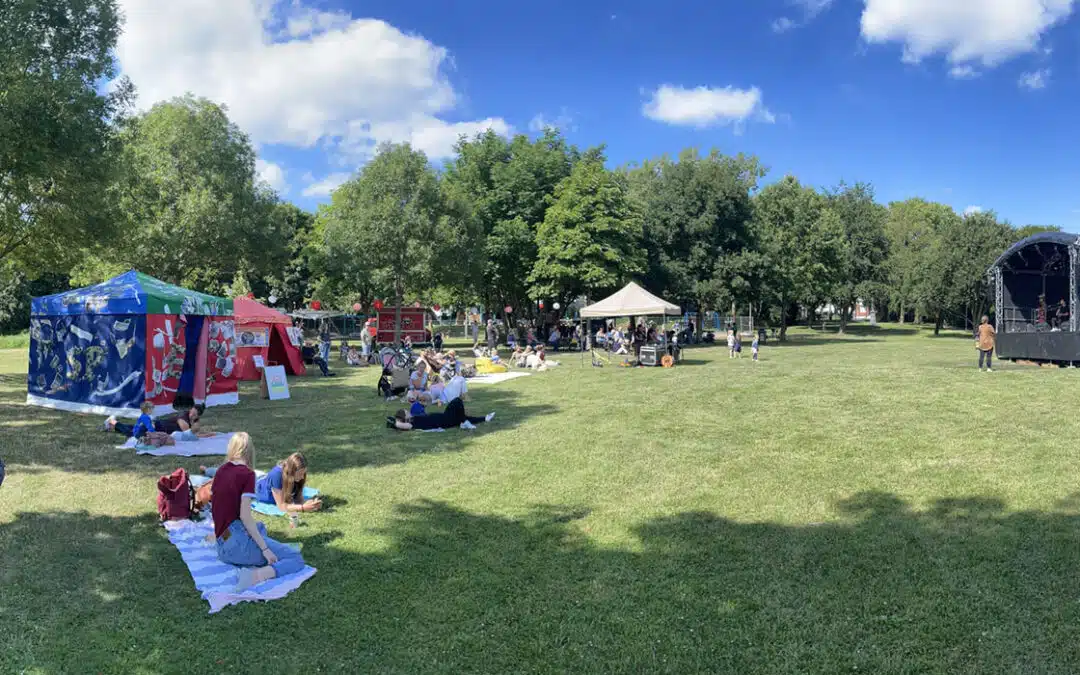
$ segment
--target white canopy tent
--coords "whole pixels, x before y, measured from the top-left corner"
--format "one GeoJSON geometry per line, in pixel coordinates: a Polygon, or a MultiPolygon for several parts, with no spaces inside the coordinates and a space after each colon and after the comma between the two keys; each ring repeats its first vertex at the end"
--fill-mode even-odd
{"type": "Polygon", "coordinates": [[[581,309],[580,314],[581,318],[600,318],[650,316],[677,316],[682,314],[680,307],[664,300],[652,294],[634,282],[630,282],[625,287],[609,297],[581,309]]]}

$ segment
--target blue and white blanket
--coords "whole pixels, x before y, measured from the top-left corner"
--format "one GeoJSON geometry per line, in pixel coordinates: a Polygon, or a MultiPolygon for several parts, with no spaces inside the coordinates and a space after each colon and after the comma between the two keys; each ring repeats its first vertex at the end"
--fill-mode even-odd
{"type": "Polygon", "coordinates": [[[317,570],[309,565],[296,573],[264,582],[240,592],[235,590],[238,579],[238,567],[218,561],[212,519],[206,518],[201,521],[181,520],[164,522],[170,540],[178,549],[193,578],[196,587],[210,606],[210,613],[215,613],[229,605],[253,601],[267,601],[284,597],[314,575],[317,570]]]}

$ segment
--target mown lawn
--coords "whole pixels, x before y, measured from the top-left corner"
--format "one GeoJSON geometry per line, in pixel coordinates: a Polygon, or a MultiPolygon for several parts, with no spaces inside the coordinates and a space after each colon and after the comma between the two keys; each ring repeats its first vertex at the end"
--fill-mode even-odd
{"type": "MultiPolygon", "coordinates": [[[[313,484],[329,496],[332,508],[290,532],[284,519],[266,519],[273,536],[303,543],[306,560],[320,571],[297,592],[274,603],[231,607],[210,617],[178,555],[155,520],[155,478],[177,466],[176,458],[138,458],[95,429],[100,420],[25,408],[24,352],[0,352],[0,453],[9,469],[0,493],[0,673],[344,672],[439,673],[838,673],[1080,673],[1080,493],[1076,473],[1080,419],[1080,371],[1008,367],[990,375],[975,371],[972,340],[894,326],[845,337],[798,331],[792,346],[765,346],[761,364],[729,360],[721,348],[694,349],[676,370],[581,367],[575,354],[560,369],[474,391],[470,410],[498,412],[494,423],[472,433],[398,434],[384,429],[382,418],[393,409],[374,396],[374,370],[293,382],[293,402],[270,404],[245,387],[240,407],[212,410],[206,420],[219,429],[252,432],[261,469],[297,448],[308,454],[313,484]]],[[[199,459],[178,461],[194,471],[199,459]]]]}

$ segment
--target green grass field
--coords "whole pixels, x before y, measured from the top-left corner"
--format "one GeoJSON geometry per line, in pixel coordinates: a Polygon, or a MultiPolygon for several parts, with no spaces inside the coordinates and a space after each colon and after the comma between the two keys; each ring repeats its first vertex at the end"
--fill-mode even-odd
{"type": "MultiPolygon", "coordinates": [[[[761,364],[729,360],[723,348],[689,349],[685,364],[673,370],[582,367],[576,354],[550,372],[473,390],[470,410],[498,416],[475,433],[401,434],[384,429],[383,418],[394,409],[374,396],[374,369],[351,371],[346,378],[294,380],[292,402],[270,404],[246,386],[236,409],[211,409],[206,421],[219,430],[248,430],[256,440],[259,469],[300,448],[308,455],[312,485],[326,493],[331,508],[290,532],[284,519],[264,519],[275,538],[299,542],[318,575],[284,600],[230,607],[210,617],[185,567],[156,521],[155,478],[177,466],[177,458],[138,458],[95,429],[101,420],[25,408],[25,352],[0,352],[0,451],[9,471],[0,493],[0,673],[342,672],[437,673],[1080,673],[1080,493],[1075,471],[1080,430],[1080,371],[1015,367],[979,374],[971,340],[893,326],[846,336],[796,331],[792,345],[764,347],[761,364]]],[[[194,471],[198,458],[178,463],[194,471]]]]}

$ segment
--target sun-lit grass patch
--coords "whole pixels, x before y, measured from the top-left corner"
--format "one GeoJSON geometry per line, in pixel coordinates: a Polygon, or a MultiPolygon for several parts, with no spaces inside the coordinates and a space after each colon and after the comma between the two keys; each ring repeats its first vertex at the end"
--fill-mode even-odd
{"type": "Polygon", "coordinates": [[[191,672],[602,673],[687,672],[1062,672],[1080,672],[1080,493],[1075,476],[1080,371],[1003,367],[993,374],[977,372],[971,340],[894,325],[837,335],[799,329],[791,346],[764,345],[761,363],[729,360],[722,348],[694,348],[675,370],[592,368],[576,354],[560,355],[561,368],[491,387],[473,386],[470,410],[498,412],[495,422],[471,433],[397,434],[381,422],[395,407],[374,396],[375,370],[337,368],[341,378],[294,380],[291,403],[264,402],[245,384],[240,407],[211,410],[206,420],[217,429],[251,431],[260,469],[298,448],[308,454],[312,485],[324,491],[333,507],[292,532],[283,519],[265,519],[274,537],[303,543],[305,556],[320,572],[298,592],[269,604],[232,607],[211,618],[155,518],[155,478],[178,465],[193,470],[206,459],[146,458],[113,447],[119,438],[95,431],[100,419],[25,408],[24,351],[0,352],[0,451],[8,470],[0,499],[0,672],[174,672],[180,662],[191,672]]]}

